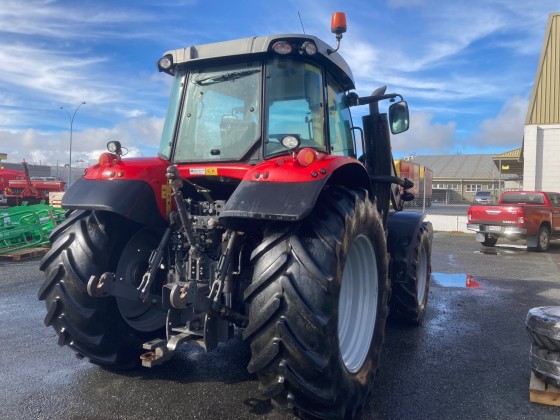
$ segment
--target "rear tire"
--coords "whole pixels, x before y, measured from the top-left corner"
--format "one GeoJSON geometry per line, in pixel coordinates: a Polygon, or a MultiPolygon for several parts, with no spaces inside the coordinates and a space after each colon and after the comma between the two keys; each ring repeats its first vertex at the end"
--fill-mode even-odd
{"type": "Polygon", "coordinates": [[[403,261],[400,254],[395,258],[400,258],[392,263],[396,266],[406,266],[406,272],[403,279],[393,280],[392,284],[391,309],[390,313],[392,317],[417,325],[421,324],[424,318],[428,297],[431,272],[431,247],[432,227],[430,222],[423,222],[419,229],[413,244],[412,256],[410,261],[403,261]]]}
{"type": "Polygon", "coordinates": [[[498,240],[498,238],[494,236],[485,235],[485,238],[483,242],[481,242],[482,245],[488,247],[494,247],[496,244],[498,240]]]}
{"type": "Polygon", "coordinates": [[[143,333],[135,330],[127,325],[122,318],[114,298],[94,298],[89,296],[86,290],[86,285],[91,275],[98,276],[107,271],[115,272],[123,248],[136,228],[122,218],[110,213],[99,211],[74,211],[68,215],[67,220],[56,228],[51,235],[52,248],[41,261],[40,269],[45,273],[46,278],[38,293],[38,297],[46,303],[47,313],[43,323],[48,326],[52,326],[59,336],[58,344],[68,346],[80,356],[89,358],[91,362],[109,368],[131,368],[139,363],[143,343],[158,336],[155,332],[143,333]]]}
{"type": "Polygon", "coordinates": [[[362,407],[371,391],[384,337],[389,286],[387,274],[387,252],[384,232],[379,214],[365,192],[334,187],[322,193],[313,212],[300,224],[279,224],[271,226],[265,234],[263,242],[253,252],[254,273],[253,282],[245,291],[245,299],[249,306],[249,323],[243,337],[251,343],[252,356],[247,370],[258,375],[261,391],[279,407],[294,408],[302,414],[323,418],[338,418],[354,415],[362,407]]]}
{"type": "Polygon", "coordinates": [[[550,234],[549,229],[545,226],[541,226],[539,230],[539,232],[537,240],[537,249],[539,252],[543,252],[547,251],[550,243],[550,234]]]}

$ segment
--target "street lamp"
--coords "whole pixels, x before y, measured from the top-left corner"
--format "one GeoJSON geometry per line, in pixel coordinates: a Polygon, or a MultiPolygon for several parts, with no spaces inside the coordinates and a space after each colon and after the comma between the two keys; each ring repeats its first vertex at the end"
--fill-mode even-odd
{"type": "Polygon", "coordinates": [[[74,117],[81,106],[86,104],[85,100],[79,104],[72,115],[63,107],[60,107],[60,109],[65,111],[67,114],[69,118],[70,122],[70,135],[69,154],[68,175],[68,187],[69,187],[71,183],[72,159],[72,145],[73,125],[74,117]]]}

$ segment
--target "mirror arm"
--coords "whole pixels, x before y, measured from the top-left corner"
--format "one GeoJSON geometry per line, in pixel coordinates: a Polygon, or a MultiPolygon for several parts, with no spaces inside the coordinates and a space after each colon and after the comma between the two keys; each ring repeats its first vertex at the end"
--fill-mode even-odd
{"type": "Polygon", "coordinates": [[[403,98],[400,94],[393,93],[380,95],[376,95],[364,97],[358,97],[354,92],[349,95],[349,106],[365,105],[378,102],[382,100],[389,99],[393,102],[398,97],[402,102],[403,98]]]}

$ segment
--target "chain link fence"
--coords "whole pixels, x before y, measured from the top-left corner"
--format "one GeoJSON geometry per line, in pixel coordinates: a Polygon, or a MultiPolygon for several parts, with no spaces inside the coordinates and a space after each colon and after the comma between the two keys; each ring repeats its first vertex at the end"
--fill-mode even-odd
{"type": "Polygon", "coordinates": [[[488,205],[493,205],[497,203],[500,196],[503,191],[508,190],[519,189],[518,186],[507,188],[503,182],[501,186],[497,183],[484,183],[436,182],[429,186],[421,186],[415,193],[415,200],[405,203],[405,210],[410,211],[420,211],[429,214],[458,215],[466,215],[468,207],[473,204],[488,205]]]}

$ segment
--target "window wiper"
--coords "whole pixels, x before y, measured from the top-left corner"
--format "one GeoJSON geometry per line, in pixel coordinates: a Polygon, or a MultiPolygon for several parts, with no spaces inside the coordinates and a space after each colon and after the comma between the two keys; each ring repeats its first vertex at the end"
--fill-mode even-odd
{"type": "Polygon", "coordinates": [[[246,70],[248,71],[234,72],[227,73],[217,76],[209,77],[193,81],[195,85],[202,86],[209,85],[226,81],[230,81],[238,79],[260,72],[260,70],[246,70]]]}

